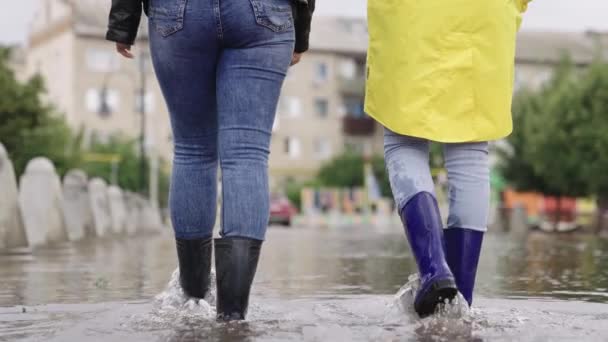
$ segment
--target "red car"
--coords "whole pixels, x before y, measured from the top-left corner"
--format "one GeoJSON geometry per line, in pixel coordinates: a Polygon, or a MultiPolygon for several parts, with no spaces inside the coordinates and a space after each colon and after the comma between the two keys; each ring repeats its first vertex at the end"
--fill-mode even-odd
{"type": "Polygon", "coordinates": [[[270,204],[270,224],[280,224],[286,226],[290,226],[292,222],[293,217],[297,214],[297,210],[293,204],[285,196],[276,194],[272,194],[270,204]]]}

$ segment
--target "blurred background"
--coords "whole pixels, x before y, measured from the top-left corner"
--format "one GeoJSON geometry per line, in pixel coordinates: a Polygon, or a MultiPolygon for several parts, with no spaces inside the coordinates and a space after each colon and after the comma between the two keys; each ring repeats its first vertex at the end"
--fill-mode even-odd
{"type": "MultiPolygon", "coordinates": [[[[135,48],[136,61],[121,59],[113,50],[113,45],[103,40],[110,1],[23,0],[18,5],[4,4],[0,42],[3,46],[3,67],[7,76],[3,82],[6,111],[2,109],[1,140],[13,162],[18,177],[23,173],[28,161],[37,156],[45,156],[53,162],[59,177],[74,168],[85,170],[89,178],[99,177],[126,190],[142,194],[156,207],[166,207],[172,144],[167,112],[149,61],[146,22],[142,26],[135,48]],[[23,145],[23,134],[29,134],[28,143],[23,145]],[[25,93],[16,98],[21,87],[25,93]]],[[[554,0],[533,2],[525,16],[517,51],[515,81],[516,96],[514,105],[516,132],[511,138],[494,144],[493,190],[494,219],[508,215],[500,208],[524,207],[530,222],[546,229],[568,230],[583,225],[601,230],[601,217],[607,206],[608,181],[603,175],[607,164],[603,131],[606,117],[602,111],[603,64],[608,46],[608,25],[605,20],[606,4],[598,0],[579,1],[554,0]],[[553,228],[544,218],[553,216],[553,228]]],[[[390,190],[382,161],[382,128],[364,113],[364,77],[367,41],[364,1],[333,1],[320,1],[312,32],[311,49],[302,63],[290,70],[280,101],[275,124],[270,167],[275,209],[284,211],[276,220],[288,223],[294,213],[340,212],[349,214],[372,210],[391,210],[390,190]]],[[[435,146],[432,161],[438,185],[446,189],[440,149],[435,146]]]]}
{"type": "MultiPolygon", "coordinates": [[[[148,49],[146,21],[142,23],[134,50],[135,60],[122,59],[104,39],[110,0],[27,0],[3,3],[1,28],[0,139],[6,151],[3,158],[11,164],[11,174],[4,177],[23,206],[31,202],[24,193],[28,184],[26,168],[48,170],[50,181],[41,184],[59,183],[56,222],[69,228],[59,230],[58,236],[85,236],[97,228],[72,228],[69,206],[70,190],[66,175],[72,170],[88,199],[96,193],[89,182],[100,183],[101,192],[113,190],[120,215],[112,213],[112,199],[101,194],[102,209],[91,208],[93,227],[107,215],[107,227],[120,232],[127,225],[142,225],[137,215],[130,224],[128,218],[133,208],[156,217],[145,225],[167,226],[167,200],[172,152],[172,140],[167,111],[152,69],[148,49]]],[[[608,134],[608,90],[608,24],[604,19],[608,6],[599,1],[532,1],[518,37],[513,110],[516,131],[507,140],[492,142],[492,226],[499,230],[524,229],[565,232],[579,230],[601,233],[608,208],[608,134]]],[[[272,224],[395,224],[394,208],[382,157],[382,127],[364,113],[367,34],[364,1],[332,1],[320,1],[313,25],[310,50],[301,63],[289,71],[278,106],[271,149],[270,170],[272,198],[272,224]]],[[[431,161],[439,198],[445,213],[447,185],[440,146],[433,146],[431,161]]],[[[3,246],[29,244],[27,235],[19,237],[5,227],[3,246]]],[[[28,232],[29,216],[39,217],[34,209],[21,208],[20,218],[28,232]]],[[[88,225],[83,218],[77,225],[88,225]]],[[[9,199],[3,207],[11,208],[9,199]]]]}
{"type": "MultiPolygon", "coordinates": [[[[38,101],[39,113],[33,112],[31,117],[45,132],[35,132],[37,141],[22,145],[18,136],[34,128],[33,122],[21,122],[3,110],[2,139],[20,176],[31,157],[42,155],[51,159],[60,175],[75,167],[84,169],[90,177],[101,177],[107,182],[148,196],[154,206],[166,207],[172,144],[167,112],[150,66],[144,22],[136,47],[138,61],[124,60],[114,53],[112,44],[103,40],[109,1],[82,0],[78,1],[25,0],[16,5],[4,4],[0,42],[4,45],[3,62],[18,83],[2,85],[13,88],[30,83],[30,98],[6,99],[18,106],[38,101]]],[[[588,216],[595,213],[599,231],[603,200],[601,192],[608,187],[602,176],[605,164],[601,130],[605,128],[585,114],[584,98],[571,99],[569,107],[550,100],[551,96],[559,98],[559,91],[585,93],[595,101],[602,101],[580,87],[598,87],[592,79],[601,75],[602,67],[588,68],[603,61],[608,42],[605,4],[598,0],[577,1],[535,1],[526,14],[517,52],[515,82],[517,96],[515,101],[516,133],[508,143],[496,143],[494,176],[495,208],[524,204],[531,220],[538,224],[540,214],[565,210],[570,216],[556,219],[566,225],[577,218],[572,211],[578,211],[588,216]],[[570,119],[577,123],[575,129],[563,116],[574,111],[570,119]],[[522,195],[511,190],[531,192],[522,195]],[[598,151],[589,151],[589,143],[598,151]]],[[[370,197],[374,202],[391,195],[380,157],[375,159],[370,175],[366,176],[363,164],[382,153],[382,129],[363,113],[365,56],[367,41],[364,1],[320,1],[311,39],[311,50],[301,64],[290,71],[278,109],[272,146],[271,183],[274,192],[286,195],[297,209],[310,212],[315,209],[347,211],[364,210],[370,197]],[[339,194],[322,188],[340,188],[349,192],[339,194]]],[[[435,175],[444,180],[440,153],[434,153],[435,175]]],[[[390,201],[379,205],[385,208],[390,201]]],[[[588,218],[579,223],[590,223],[588,218]]]]}
{"type": "MultiPolygon", "coordinates": [[[[142,25],[135,47],[136,60],[122,59],[104,39],[110,0],[4,0],[0,6],[0,152],[0,250],[2,285],[0,305],[35,304],[58,301],[96,301],[145,297],[160,291],[175,263],[171,251],[167,201],[172,153],[172,139],[167,111],[149,60],[146,21],[142,25]],[[71,278],[40,276],[41,266],[64,272],[69,265],[79,265],[80,285],[73,296],[64,293],[71,278]],[[108,238],[161,234],[161,241],[106,246],[108,238]],[[37,280],[50,285],[49,294],[35,291],[37,280]],[[150,257],[160,245],[169,261],[150,257]],[[133,260],[156,259],[142,268],[133,260]],[[59,245],[61,253],[37,251],[59,245]]],[[[513,110],[515,131],[508,139],[492,143],[492,186],[491,245],[496,249],[485,253],[483,267],[497,276],[482,276],[481,293],[543,296],[605,302],[608,262],[606,237],[608,229],[608,5],[604,0],[536,0],[531,3],[518,37],[513,110]]],[[[382,158],[382,128],[364,113],[367,36],[365,0],[319,0],[312,27],[311,44],[301,63],[290,69],[278,106],[271,149],[270,168],[272,197],[271,220],[277,238],[272,258],[283,262],[266,261],[265,289],[291,294],[329,288],[338,293],[394,293],[404,281],[413,264],[400,231],[382,158]],[[299,285],[271,271],[275,265],[285,271],[294,263],[301,266],[299,285]],[[336,245],[314,246],[326,234],[336,239],[336,245]],[[349,254],[353,248],[373,256],[367,262],[349,254]],[[288,248],[304,244],[311,250],[296,252],[288,248]],[[290,233],[277,226],[293,227],[290,233]],[[396,241],[387,245],[387,235],[396,241]]],[[[443,213],[447,210],[447,181],[440,146],[432,147],[432,168],[443,213]]]]}

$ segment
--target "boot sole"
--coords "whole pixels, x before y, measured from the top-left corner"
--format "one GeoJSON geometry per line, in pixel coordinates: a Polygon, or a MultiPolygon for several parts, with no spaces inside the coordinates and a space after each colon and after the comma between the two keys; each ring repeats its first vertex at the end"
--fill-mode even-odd
{"type": "Polygon", "coordinates": [[[422,318],[432,315],[435,311],[438,305],[443,303],[446,299],[451,302],[456,296],[458,291],[454,279],[443,279],[434,282],[427,291],[427,293],[417,300],[415,304],[415,310],[419,315],[422,318]]]}

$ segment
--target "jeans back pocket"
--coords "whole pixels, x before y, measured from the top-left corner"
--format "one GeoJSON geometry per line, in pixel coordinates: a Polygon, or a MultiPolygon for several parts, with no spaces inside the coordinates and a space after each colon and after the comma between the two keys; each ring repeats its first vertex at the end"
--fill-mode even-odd
{"type": "Polygon", "coordinates": [[[250,0],[252,5],[257,24],[266,27],[275,32],[283,32],[288,30],[293,27],[293,19],[292,8],[289,1],[283,0],[250,0]]]}
{"type": "Polygon", "coordinates": [[[165,37],[170,35],[182,29],[184,24],[184,18],[187,0],[150,0],[149,15],[150,22],[159,33],[165,37]]]}

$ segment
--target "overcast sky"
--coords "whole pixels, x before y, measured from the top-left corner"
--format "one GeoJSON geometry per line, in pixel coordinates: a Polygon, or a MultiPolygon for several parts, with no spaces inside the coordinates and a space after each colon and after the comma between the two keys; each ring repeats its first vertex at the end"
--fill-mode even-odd
{"type": "MultiPolygon", "coordinates": [[[[580,31],[590,29],[608,31],[608,0],[535,0],[531,4],[525,19],[523,29],[532,30],[580,31]]],[[[27,27],[37,3],[43,0],[1,0],[0,9],[0,43],[16,43],[25,41],[27,27]]],[[[323,15],[337,15],[364,16],[366,11],[366,0],[317,0],[318,14],[323,15]]],[[[102,2],[111,0],[98,0],[102,2]]]]}

